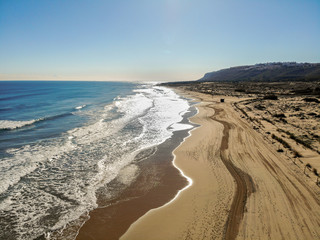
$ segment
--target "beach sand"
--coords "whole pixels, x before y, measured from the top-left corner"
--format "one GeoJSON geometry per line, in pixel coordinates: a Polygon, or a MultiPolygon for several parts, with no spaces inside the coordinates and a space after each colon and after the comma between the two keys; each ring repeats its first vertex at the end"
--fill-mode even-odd
{"type": "Polygon", "coordinates": [[[205,94],[184,91],[183,95],[196,99],[201,102],[197,105],[199,113],[190,120],[202,126],[192,131],[192,135],[188,138],[174,151],[175,156],[175,163],[184,173],[193,180],[193,184],[182,192],[175,200],[161,207],[151,210],[132,224],[128,230],[120,239],[149,239],[249,239],[320,239],[320,191],[314,180],[304,174],[302,169],[285,155],[277,152],[277,147],[262,134],[254,128],[253,124],[241,117],[241,113],[237,112],[232,104],[241,100],[235,97],[221,96],[215,97],[205,94]],[[225,102],[220,104],[220,98],[224,98],[225,102]]]}
{"type": "MultiPolygon", "coordinates": [[[[88,240],[92,239],[99,240],[109,240],[118,239],[129,227],[135,221],[151,209],[159,207],[165,204],[174,198],[180,189],[188,185],[187,179],[180,174],[179,170],[172,165],[173,156],[171,152],[189,135],[188,130],[174,132],[172,137],[156,147],[147,150],[138,155],[133,163],[139,168],[139,173],[135,181],[126,188],[119,191],[120,194],[111,199],[99,200],[98,198],[99,208],[95,209],[89,213],[90,219],[86,221],[79,231],[76,238],[78,240],[88,240]]],[[[185,115],[182,123],[189,124],[188,118],[196,113],[196,109],[194,108],[185,115]]],[[[120,188],[116,181],[110,183],[110,188],[115,189],[120,188]]],[[[65,231],[74,230],[68,227],[65,231]]],[[[63,236],[58,239],[65,239],[63,236]]]]}

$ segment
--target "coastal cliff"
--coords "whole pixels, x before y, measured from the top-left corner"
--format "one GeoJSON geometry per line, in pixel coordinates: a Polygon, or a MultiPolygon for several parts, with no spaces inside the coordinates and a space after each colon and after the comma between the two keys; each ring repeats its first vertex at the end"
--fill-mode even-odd
{"type": "Polygon", "coordinates": [[[277,63],[267,63],[244,66],[233,67],[207,73],[200,79],[197,81],[202,82],[209,82],[213,81],[220,82],[232,82],[247,81],[262,82],[295,81],[316,81],[320,80],[320,63],[307,63],[285,62],[281,62],[277,63]]]}

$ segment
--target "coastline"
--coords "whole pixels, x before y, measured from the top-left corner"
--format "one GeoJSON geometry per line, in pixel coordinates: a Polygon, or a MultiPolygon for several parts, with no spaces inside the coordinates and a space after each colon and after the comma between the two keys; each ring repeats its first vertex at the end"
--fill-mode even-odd
{"type": "Polygon", "coordinates": [[[191,136],[184,141],[174,152],[175,156],[175,164],[188,176],[193,180],[192,186],[185,190],[173,201],[149,212],[132,224],[128,230],[120,239],[141,239],[141,235],[146,239],[267,239],[315,239],[320,237],[320,208],[319,193],[301,174],[296,172],[290,161],[276,151],[276,147],[265,141],[262,135],[254,130],[250,124],[240,117],[239,113],[233,108],[232,103],[239,101],[238,98],[223,96],[213,97],[209,95],[193,92],[182,91],[179,89],[180,94],[190,98],[199,99],[200,104],[196,105],[200,112],[189,120],[201,126],[191,132],[191,136]],[[224,98],[226,103],[220,103],[220,98],[224,98]]]}
{"type": "MultiPolygon", "coordinates": [[[[172,164],[174,156],[172,152],[189,134],[190,129],[187,129],[173,132],[173,136],[155,148],[147,149],[144,158],[137,157],[134,162],[139,168],[139,174],[132,184],[121,192],[117,197],[103,202],[104,206],[93,210],[89,213],[90,218],[81,227],[75,239],[118,239],[128,229],[130,225],[151,209],[161,206],[169,202],[178,194],[181,189],[185,188],[189,184],[186,178],[182,176],[180,171],[172,164]]],[[[183,120],[179,123],[190,124],[188,118],[196,113],[196,109],[191,105],[191,110],[184,115],[183,120]]],[[[114,188],[118,187],[115,184],[114,188]]]]}

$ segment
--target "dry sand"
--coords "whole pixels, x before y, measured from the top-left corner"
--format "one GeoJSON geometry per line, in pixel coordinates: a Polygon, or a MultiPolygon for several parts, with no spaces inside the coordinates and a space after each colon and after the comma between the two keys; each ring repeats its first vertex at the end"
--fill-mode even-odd
{"type": "Polygon", "coordinates": [[[188,138],[175,151],[175,164],[188,176],[193,179],[193,184],[185,190],[173,201],[161,207],[150,211],[134,223],[120,239],[162,239],[306,239],[320,239],[320,192],[314,181],[309,178],[291,161],[284,154],[278,153],[275,145],[267,141],[264,136],[254,129],[251,123],[240,117],[239,113],[233,108],[232,103],[240,99],[225,96],[226,103],[219,103],[220,98],[214,98],[208,95],[192,92],[184,92],[186,94],[202,101],[197,106],[200,112],[190,120],[202,126],[192,131],[192,136],[188,138]]]}

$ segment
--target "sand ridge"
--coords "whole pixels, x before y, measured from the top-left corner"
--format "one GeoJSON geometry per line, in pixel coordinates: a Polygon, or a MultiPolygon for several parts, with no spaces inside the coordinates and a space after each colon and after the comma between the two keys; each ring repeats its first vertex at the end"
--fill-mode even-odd
{"type": "Polygon", "coordinates": [[[175,163],[185,174],[193,179],[193,185],[181,193],[179,197],[169,205],[150,211],[132,225],[121,239],[150,239],[310,239],[320,239],[320,212],[319,189],[310,186],[310,182],[303,174],[293,170],[294,164],[277,152],[275,147],[264,140],[263,136],[253,129],[252,125],[241,118],[239,113],[234,110],[231,104],[239,99],[225,96],[226,103],[219,103],[220,98],[193,92],[183,93],[198,99],[202,102],[197,105],[200,113],[190,120],[202,126],[191,132],[192,134],[175,152],[176,157],[175,163]],[[231,172],[233,167],[235,173],[231,172]]]}

